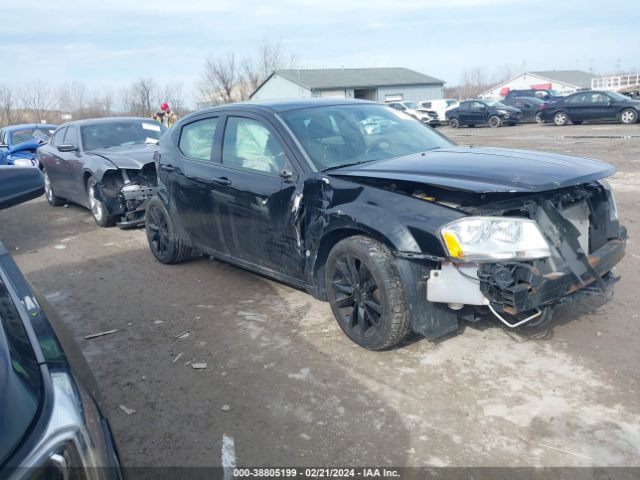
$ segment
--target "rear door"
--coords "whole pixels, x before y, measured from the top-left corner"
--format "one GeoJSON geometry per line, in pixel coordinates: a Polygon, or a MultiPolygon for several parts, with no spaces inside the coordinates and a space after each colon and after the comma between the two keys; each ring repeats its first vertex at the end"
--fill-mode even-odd
{"type": "Polygon", "coordinates": [[[63,189],[62,172],[64,169],[63,160],[61,156],[63,154],[57,150],[57,146],[63,143],[64,137],[66,135],[67,127],[63,127],[57,130],[47,145],[39,148],[40,162],[46,170],[52,188],[57,195],[64,196],[63,193],[66,194],[63,189]]]}
{"type": "Polygon", "coordinates": [[[87,202],[85,187],[82,183],[82,170],[84,162],[81,151],[80,138],[78,126],[74,125],[70,125],[66,130],[65,136],[61,143],[67,145],[73,145],[77,150],[69,152],[57,152],[60,159],[58,166],[58,181],[60,185],[60,191],[65,193],[65,198],[83,204],[87,202]]]}
{"type": "Polygon", "coordinates": [[[578,93],[567,98],[565,101],[564,110],[565,108],[571,120],[582,121],[587,119],[589,110],[591,106],[587,93],[578,93]]]}

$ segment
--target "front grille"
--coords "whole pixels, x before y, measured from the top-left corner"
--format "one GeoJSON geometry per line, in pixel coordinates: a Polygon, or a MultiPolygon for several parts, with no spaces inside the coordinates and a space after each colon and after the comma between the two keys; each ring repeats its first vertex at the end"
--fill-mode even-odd
{"type": "Polygon", "coordinates": [[[585,254],[589,254],[589,229],[590,225],[589,220],[589,207],[586,201],[581,201],[559,211],[562,216],[573,224],[580,233],[578,240],[585,254]]]}

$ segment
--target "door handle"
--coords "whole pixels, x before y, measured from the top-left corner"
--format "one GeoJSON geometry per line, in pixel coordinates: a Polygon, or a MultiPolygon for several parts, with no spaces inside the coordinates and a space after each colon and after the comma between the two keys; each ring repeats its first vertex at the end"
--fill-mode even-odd
{"type": "Polygon", "coordinates": [[[232,182],[229,178],[225,177],[214,177],[216,178],[212,178],[211,181],[219,185],[224,186],[228,186],[232,184],[232,182]]]}
{"type": "Polygon", "coordinates": [[[175,171],[175,167],[169,164],[161,164],[160,167],[160,169],[168,172],[172,172],[175,171]]]}

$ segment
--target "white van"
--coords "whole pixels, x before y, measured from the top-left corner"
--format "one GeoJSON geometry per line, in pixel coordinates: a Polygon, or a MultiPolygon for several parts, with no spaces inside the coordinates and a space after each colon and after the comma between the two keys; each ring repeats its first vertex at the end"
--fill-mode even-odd
{"type": "Polygon", "coordinates": [[[446,122],[445,112],[451,108],[453,108],[459,103],[458,100],[452,99],[436,99],[432,100],[427,100],[419,102],[421,109],[432,111],[437,113],[438,119],[442,124],[446,122]]]}

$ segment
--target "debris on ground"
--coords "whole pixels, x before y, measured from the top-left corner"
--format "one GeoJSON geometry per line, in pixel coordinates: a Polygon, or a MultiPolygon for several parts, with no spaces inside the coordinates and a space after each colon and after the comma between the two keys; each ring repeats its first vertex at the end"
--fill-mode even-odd
{"type": "Polygon", "coordinates": [[[172,364],[175,364],[183,355],[182,351],[181,353],[180,353],[176,356],[172,362],[172,364]]]}
{"type": "Polygon", "coordinates": [[[92,339],[94,338],[112,334],[118,331],[118,329],[111,329],[113,330],[109,330],[88,335],[83,338],[87,339],[92,339]]]}
{"type": "Polygon", "coordinates": [[[162,324],[165,322],[162,320],[155,320],[153,323],[157,325],[162,324]]]}
{"type": "Polygon", "coordinates": [[[222,411],[230,411],[231,407],[229,405],[225,404],[222,407],[222,411]]]}
{"type": "Polygon", "coordinates": [[[206,369],[207,367],[207,363],[192,363],[191,365],[193,369],[206,369]]]}
{"type": "Polygon", "coordinates": [[[174,339],[182,339],[186,338],[190,335],[191,329],[188,329],[174,336],[174,339]]]}
{"type": "Polygon", "coordinates": [[[127,415],[131,415],[137,412],[136,411],[136,410],[129,408],[121,404],[120,403],[119,408],[127,415]]]}

